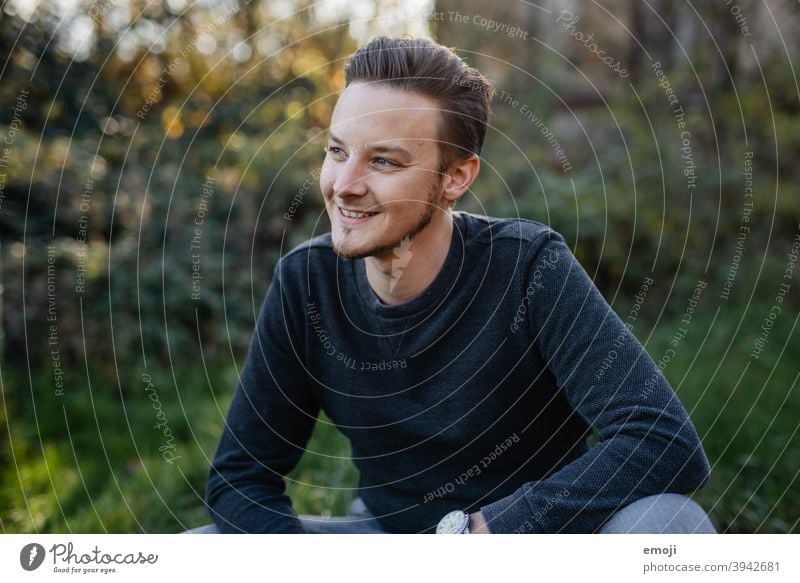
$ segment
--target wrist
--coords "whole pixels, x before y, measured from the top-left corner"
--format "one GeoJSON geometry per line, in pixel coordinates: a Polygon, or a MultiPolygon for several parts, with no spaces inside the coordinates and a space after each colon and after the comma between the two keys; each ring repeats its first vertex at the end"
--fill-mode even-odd
{"type": "Polygon", "coordinates": [[[483,514],[479,511],[470,515],[469,532],[471,534],[492,534],[488,527],[485,521],[483,514]]]}

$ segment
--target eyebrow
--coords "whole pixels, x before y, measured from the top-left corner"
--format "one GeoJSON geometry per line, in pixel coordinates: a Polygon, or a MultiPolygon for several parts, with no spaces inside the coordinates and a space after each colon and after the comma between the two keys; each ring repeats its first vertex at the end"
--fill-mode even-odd
{"type": "MultiPolygon", "coordinates": [[[[398,145],[374,144],[365,149],[371,152],[378,153],[396,153],[404,156],[408,158],[414,158],[410,151],[398,145]]],[[[340,145],[344,145],[344,142],[337,136],[332,133],[329,133],[329,140],[340,145]]]]}

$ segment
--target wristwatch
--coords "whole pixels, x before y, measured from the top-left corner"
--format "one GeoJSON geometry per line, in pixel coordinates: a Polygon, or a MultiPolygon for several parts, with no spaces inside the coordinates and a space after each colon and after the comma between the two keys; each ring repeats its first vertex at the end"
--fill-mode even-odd
{"type": "Polygon", "coordinates": [[[439,522],[436,529],[436,534],[469,534],[470,514],[462,510],[455,510],[445,515],[439,522]]]}

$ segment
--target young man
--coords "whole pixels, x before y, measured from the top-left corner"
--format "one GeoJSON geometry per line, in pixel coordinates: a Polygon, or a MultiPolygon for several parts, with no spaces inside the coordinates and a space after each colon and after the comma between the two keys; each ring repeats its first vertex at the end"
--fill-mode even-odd
{"type": "Polygon", "coordinates": [[[704,485],[710,469],[696,433],[678,399],[648,354],[607,304],[558,233],[535,221],[495,219],[452,211],[478,175],[492,89],[488,81],[448,49],[425,39],[403,40],[380,37],[358,50],[346,65],[346,86],[334,110],[320,183],[331,225],[331,233],[306,242],[280,259],[260,313],[250,349],[209,476],[205,499],[217,529],[223,532],[519,532],[714,532],[702,509],[683,495],[704,485]],[[283,480],[300,459],[321,409],[349,439],[360,476],[359,495],[349,517],[329,519],[295,516],[283,480]],[[600,435],[590,449],[586,441],[593,427],[600,435]]]}

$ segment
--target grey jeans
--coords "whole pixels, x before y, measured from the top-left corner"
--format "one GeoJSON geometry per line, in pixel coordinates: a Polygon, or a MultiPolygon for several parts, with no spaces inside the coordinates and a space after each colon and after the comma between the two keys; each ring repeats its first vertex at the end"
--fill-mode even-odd
{"type": "MultiPolygon", "coordinates": [[[[620,509],[606,522],[599,532],[603,534],[629,533],[652,534],[715,534],[716,531],[705,512],[697,503],[685,496],[667,493],[646,497],[620,509]]],[[[327,517],[300,515],[299,518],[306,532],[313,534],[384,534],[385,532],[360,498],[356,498],[351,505],[347,516],[335,517],[327,517]]],[[[209,524],[185,532],[185,534],[220,534],[215,524],[209,524]]]]}

